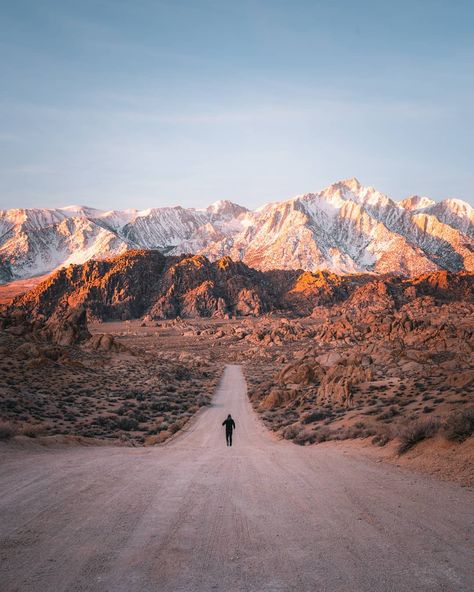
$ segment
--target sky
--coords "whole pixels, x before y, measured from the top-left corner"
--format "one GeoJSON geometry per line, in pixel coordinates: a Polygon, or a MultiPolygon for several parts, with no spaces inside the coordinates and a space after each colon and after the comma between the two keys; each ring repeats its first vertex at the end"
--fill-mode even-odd
{"type": "Polygon", "coordinates": [[[474,2],[461,0],[238,0],[0,0],[0,207],[55,207],[78,203],[106,209],[142,208],[175,205],[201,207],[226,198],[251,208],[306,192],[316,191],[336,181],[353,176],[398,200],[414,193],[440,199],[453,196],[474,203],[474,2]]]}

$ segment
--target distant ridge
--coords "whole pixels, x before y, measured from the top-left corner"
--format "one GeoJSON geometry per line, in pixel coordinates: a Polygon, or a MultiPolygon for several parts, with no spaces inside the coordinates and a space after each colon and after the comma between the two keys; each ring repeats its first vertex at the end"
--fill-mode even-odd
{"type": "Polygon", "coordinates": [[[277,268],[285,269],[326,270],[341,274],[366,272],[399,274],[411,276],[443,269],[453,271],[474,270],[474,210],[468,203],[455,199],[435,202],[427,197],[412,196],[397,203],[372,187],[363,186],[357,179],[352,178],[333,184],[317,193],[309,193],[283,201],[270,203],[253,212],[224,199],[204,209],[176,207],[153,208],[145,210],[104,211],[84,206],[72,206],[54,209],[20,209],[0,210],[0,279],[2,283],[46,273],[63,266],[122,253],[130,249],[157,249],[172,255],[187,253],[202,254],[214,261],[226,255],[261,270],[277,268]]]}
{"type": "Polygon", "coordinates": [[[187,256],[165,256],[157,250],[136,250],[105,260],[93,260],[81,265],[73,265],[59,270],[28,292],[13,301],[11,310],[21,310],[33,318],[48,318],[69,308],[85,308],[89,318],[103,321],[132,319],[145,317],[150,319],[245,316],[258,316],[268,313],[280,313],[301,316],[311,315],[317,307],[346,303],[349,311],[353,308],[362,311],[379,304],[386,312],[422,296],[429,296],[443,302],[455,300],[474,301],[474,275],[464,272],[438,271],[412,279],[405,279],[398,276],[376,276],[372,274],[338,275],[328,272],[313,273],[301,270],[275,270],[262,272],[225,257],[213,262],[201,255],[187,256]]]}

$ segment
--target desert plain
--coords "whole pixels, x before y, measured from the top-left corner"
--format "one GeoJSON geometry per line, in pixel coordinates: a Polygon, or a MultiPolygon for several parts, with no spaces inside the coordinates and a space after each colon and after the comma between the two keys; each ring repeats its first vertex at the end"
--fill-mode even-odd
{"type": "MultiPolygon", "coordinates": [[[[52,280],[4,307],[0,334],[1,418],[0,466],[1,498],[0,571],[5,590],[209,591],[351,590],[444,591],[473,589],[473,511],[473,309],[470,278],[453,276],[457,286],[446,288],[447,274],[435,274],[394,292],[378,279],[357,285],[350,295],[300,316],[284,310],[262,310],[257,296],[246,291],[237,305],[247,314],[235,314],[218,301],[213,315],[160,318],[149,313],[125,320],[104,320],[90,314],[89,301],[42,315],[40,308],[49,305],[43,294],[56,285],[52,280]],[[226,446],[221,423],[231,412],[237,425],[232,448],[226,446]]],[[[190,291],[175,306],[200,306],[202,291],[190,291]]],[[[303,308],[308,299],[303,289],[292,296],[303,308]]]]}

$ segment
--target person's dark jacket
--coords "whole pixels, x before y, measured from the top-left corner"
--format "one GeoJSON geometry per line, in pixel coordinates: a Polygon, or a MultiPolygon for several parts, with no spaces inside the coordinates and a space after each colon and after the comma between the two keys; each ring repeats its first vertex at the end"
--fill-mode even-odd
{"type": "Polygon", "coordinates": [[[226,430],[226,432],[228,432],[232,433],[233,429],[235,429],[235,423],[233,419],[232,418],[228,418],[222,423],[223,427],[225,424],[226,430]]]}

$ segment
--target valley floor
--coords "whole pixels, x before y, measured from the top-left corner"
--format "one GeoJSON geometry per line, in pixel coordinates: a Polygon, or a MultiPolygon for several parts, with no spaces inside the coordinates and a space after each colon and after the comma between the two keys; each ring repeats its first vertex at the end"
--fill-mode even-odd
{"type": "Polygon", "coordinates": [[[184,430],[159,447],[81,447],[40,450],[19,450],[5,443],[0,450],[0,579],[4,592],[96,591],[105,592],[293,591],[298,592],[396,591],[465,592],[474,588],[472,491],[382,463],[326,445],[301,447],[275,438],[258,420],[246,395],[246,384],[240,366],[227,366],[211,407],[201,410],[184,430]],[[226,447],[221,424],[228,412],[236,418],[235,446],[226,447]]]}

